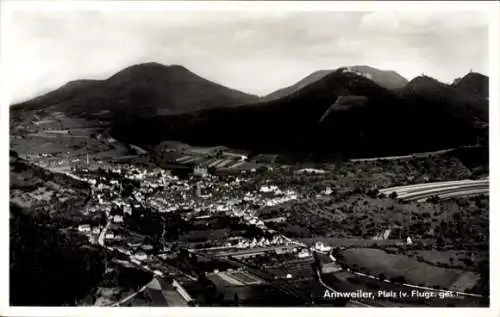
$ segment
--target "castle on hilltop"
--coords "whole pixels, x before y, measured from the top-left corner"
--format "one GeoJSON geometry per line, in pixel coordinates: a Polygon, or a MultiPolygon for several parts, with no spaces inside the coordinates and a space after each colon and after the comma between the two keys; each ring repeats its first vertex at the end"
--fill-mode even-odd
{"type": "Polygon", "coordinates": [[[351,67],[347,67],[346,70],[346,71],[357,74],[358,75],[365,77],[369,79],[372,79],[373,78],[372,74],[360,72],[355,70],[355,69],[351,67]]]}

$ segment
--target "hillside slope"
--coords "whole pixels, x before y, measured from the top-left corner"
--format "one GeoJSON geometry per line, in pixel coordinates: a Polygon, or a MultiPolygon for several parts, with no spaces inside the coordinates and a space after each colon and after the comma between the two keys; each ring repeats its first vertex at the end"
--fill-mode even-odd
{"type": "Polygon", "coordinates": [[[475,94],[484,98],[489,98],[489,77],[479,73],[471,72],[464,76],[454,81],[452,86],[475,94]]]}
{"type": "Polygon", "coordinates": [[[429,90],[429,98],[439,100],[430,104],[419,94],[420,88],[400,94],[381,87],[371,80],[355,73],[339,70],[330,73],[293,93],[281,98],[259,103],[259,108],[251,105],[230,109],[216,109],[174,116],[162,116],[141,120],[133,120],[121,125],[117,125],[113,131],[116,138],[143,144],[154,144],[165,139],[181,140],[192,144],[224,144],[233,147],[275,152],[332,153],[339,153],[350,156],[372,156],[409,153],[457,146],[463,144],[476,143],[479,134],[484,133],[470,115],[476,111],[477,104],[455,104],[460,97],[456,97],[455,91],[429,90]],[[129,133],[138,130],[142,131],[141,135],[129,133]],[[462,108],[463,105],[464,111],[456,111],[455,107],[462,108]],[[331,113],[326,116],[327,110],[331,113]]]}
{"type": "MultiPolygon", "coordinates": [[[[386,71],[367,66],[352,66],[348,67],[344,67],[338,68],[350,72],[366,77],[370,79],[380,86],[389,89],[395,89],[404,87],[409,81],[394,71],[386,71]]],[[[320,70],[312,73],[293,85],[280,89],[262,98],[263,101],[268,101],[281,98],[296,92],[313,83],[322,79],[327,75],[337,71],[335,70],[320,70]]]]}
{"type": "Polygon", "coordinates": [[[34,165],[27,161],[17,157],[16,153],[11,150],[10,163],[10,202],[11,204],[30,211],[34,213],[54,215],[58,213],[62,214],[67,211],[71,211],[83,206],[90,197],[90,188],[88,184],[74,179],[64,174],[54,173],[41,167],[34,165]]]}
{"type": "Polygon", "coordinates": [[[471,119],[475,118],[488,123],[489,106],[488,100],[466,90],[452,85],[448,85],[428,76],[420,76],[413,79],[402,89],[398,91],[402,99],[414,104],[419,103],[431,107],[437,107],[450,112],[454,116],[462,116],[471,119]]]}
{"type": "Polygon", "coordinates": [[[70,82],[60,88],[34,99],[12,106],[11,111],[43,110],[58,111],[77,116],[90,115],[109,110],[112,113],[133,116],[146,116],[187,112],[196,110],[239,105],[256,101],[258,97],[225,87],[200,77],[181,66],[175,65],[167,66],[156,63],[146,63],[132,66],[125,69],[105,80],[81,80],[70,82]]]}
{"type": "Polygon", "coordinates": [[[17,153],[10,151],[10,230],[9,234],[10,242],[9,256],[10,278],[10,304],[16,306],[50,306],[73,305],[92,291],[92,290],[101,279],[104,272],[104,254],[101,249],[89,244],[87,237],[73,230],[68,230],[68,226],[78,226],[84,217],[79,211],[90,197],[89,185],[62,174],[53,173],[17,157],[17,153]]]}
{"type": "Polygon", "coordinates": [[[298,91],[303,88],[321,79],[332,72],[334,70],[321,70],[314,72],[302,79],[298,82],[290,86],[285,87],[278,90],[269,94],[262,98],[263,101],[268,101],[281,98],[291,94],[298,91]]]}

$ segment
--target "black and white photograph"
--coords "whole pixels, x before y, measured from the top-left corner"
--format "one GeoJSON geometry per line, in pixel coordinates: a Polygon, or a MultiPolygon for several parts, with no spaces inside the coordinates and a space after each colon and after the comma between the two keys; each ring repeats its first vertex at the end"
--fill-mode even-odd
{"type": "Polygon", "coordinates": [[[300,308],[485,308],[498,307],[490,293],[493,287],[490,233],[490,162],[490,125],[499,123],[490,108],[497,107],[498,86],[498,69],[492,68],[492,20],[499,3],[469,2],[433,6],[433,2],[414,4],[408,10],[396,2],[378,6],[376,2],[336,5],[326,1],[319,3],[239,1],[231,2],[37,1],[3,1],[2,6],[2,108],[5,155],[9,147],[9,170],[5,167],[5,206],[2,222],[7,307],[162,308],[166,316],[171,308],[300,308]]]}

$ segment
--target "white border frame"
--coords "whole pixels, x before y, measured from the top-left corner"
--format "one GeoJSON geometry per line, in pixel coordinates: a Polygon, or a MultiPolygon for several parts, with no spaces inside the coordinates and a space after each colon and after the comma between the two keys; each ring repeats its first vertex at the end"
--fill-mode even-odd
{"type": "MultiPolygon", "coordinates": [[[[500,51],[498,42],[500,38],[499,9],[498,1],[470,1],[466,2],[440,1],[423,3],[416,1],[401,2],[395,1],[378,2],[374,1],[302,1],[298,2],[280,1],[184,1],[12,1],[0,1],[1,43],[9,36],[8,27],[4,22],[10,10],[83,10],[88,9],[104,11],[150,10],[155,11],[162,10],[169,11],[182,10],[231,11],[250,10],[255,12],[272,10],[289,11],[356,11],[401,10],[461,11],[488,10],[490,17],[489,51],[490,71],[490,170],[491,193],[499,188],[499,177],[500,169],[496,162],[500,162],[498,132],[499,115],[498,106],[500,85],[498,76],[500,51]]],[[[92,316],[100,315],[113,316],[163,316],[167,315],[200,316],[222,316],[237,314],[243,316],[254,316],[260,314],[278,314],[300,316],[310,314],[317,316],[350,316],[354,314],[373,316],[397,316],[403,314],[417,315],[423,313],[417,308],[400,308],[396,309],[384,308],[371,309],[355,308],[341,308],[333,310],[329,308],[155,308],[129,308],[69,307],[47,308],[43,307],[8,307],[9,292],[8,263],[9,255],[8,216],[9,200],[9,176],[7,152],[9,144],[8,126],[9,88],[5,72],[5,63],[6,47],[2,44],[0,48],[0,139],[2,150],[0,176],[2,187],[0,201],[3,205],[0,223],[0,308],[0,315],[9,316],[92,316]]],[[[499,223],[499,217],[495,211],[499,206],[499,196],[490,195],[490,242],[490,260],[491,282],[490,308],[420,308],[431,314],[461,316],[500,316],[499,287],[492,281],[500,281],[498,251],[493,247],[498,245],[499,237],[495,225],[499,223]]]]}

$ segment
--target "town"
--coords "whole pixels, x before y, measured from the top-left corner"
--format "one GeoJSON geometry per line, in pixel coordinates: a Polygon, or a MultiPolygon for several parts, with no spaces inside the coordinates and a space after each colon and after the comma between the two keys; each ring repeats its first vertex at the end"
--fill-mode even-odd
{"type": "MultiPolygon", "coordinates": [[[[331,178],[333,165],[293,166],[271,163],[256,165],[253,158],[240,158],[240,168],[229,171],[222,166],[213,168],[207,164],[176,162],[173,151],[168,151],[168,165],[140,161],[136,155],[120,161],[105,161],[87,156],[65,159],[49,154],[24,155],[24,159],[89,186],[89,197],[79,211],[79,221],[69,221],[64,229],[85,235],[90,244],[108,251],[104,281],[117,279],[113,277],[122,269],[133,270],[134,274],[150,274],[141,278],[137,285],[125,287],[118,282],[106,282],[80,303],[86,305],[111,306],[199,306],[231,306],[235,305],[262,306],[318,305],[323,306],[371,306],[416,305],[422,298],[386,296],[363,298],[325,298],[325,291],[350,292],[362,285],[367,292],[374,291],[373,287],[384,294],[424,290],[453,306],[482,305],[486,299],[476,291],[480,278],[476,273],[453,269],[454,278],[441,284],[410,278],[408,287],[402,285],[408,278],[365,268],[351,260],[351,253],[372,250],[390,253],[394,248],[409,255],[422,249],[435,248],[428,235],[405,226],[366,227],[364,238],[345,236],[345,228],[325,236],[322,221],[307,225],[297,236],[293,223],[305,217],[324,217],[315,205],[296,216],[294,206],[307,206],[313,200],[320,204],[329,203],[335,205],[339,195],[365,197],[363,205],[369,208],[373,196],[377,204],[394,201],[395,196],[414,192],[416,198],[426,197],[440,203],[434,194],[450,195],[448,188],[452,185],[461,194],[461,185],[471,189],[472,183],[437,182],[435,187],[423,186],[421,190],[415,186],[389,187],[400,182],[386,183],[386,189],[374,189],[372,181],[363,188],[325,180],[331,178]],[[442,298],[443,288],[454,296],[442,298]]],[[[347,163],[346,168],[359,168],[376,162],[347,163]]],[[[446,268],[431,267],[444,278],[451,274],[446,268]]],[[[407,257],[388,253],[373,255],[377,257],[407,257]]],[[[416,267],[429,265],[415,261],[416,267]]],[[[19,199],[16,191],[12,199],[19,199]]],[[[337,228],[336,221],[329,224],[337,228]]],[[[444,304],[436,301],[437,306],[444,304]]]]}

